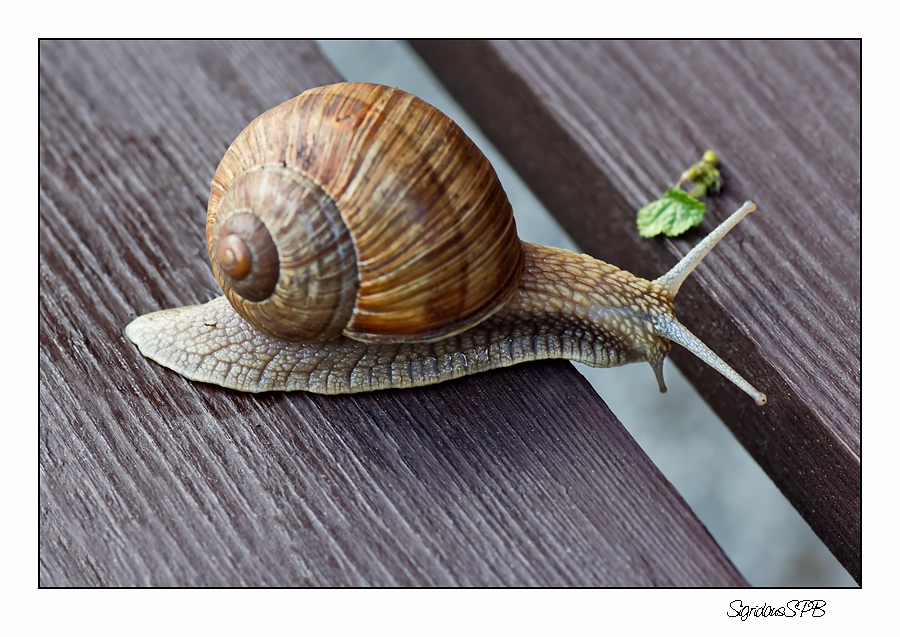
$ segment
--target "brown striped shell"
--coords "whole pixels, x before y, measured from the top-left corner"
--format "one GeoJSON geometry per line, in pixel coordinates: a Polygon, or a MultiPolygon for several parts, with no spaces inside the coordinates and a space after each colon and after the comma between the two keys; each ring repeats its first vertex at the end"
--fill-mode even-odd
{"type": "Polygon", "coordinates": [[[363,83],[343,83],[309,90],[259,116],[240,134],[226,152],[214,176],[208,208],[207,235],[213,270],[231,305],[260,331],[285,340],[324,341],[340,334],[371,342],[432,341],[463,331],[498,310],[515,291],[524,263],[510,204],[489,161],[453,121],[431,105],[398,89],[363,83]]]}

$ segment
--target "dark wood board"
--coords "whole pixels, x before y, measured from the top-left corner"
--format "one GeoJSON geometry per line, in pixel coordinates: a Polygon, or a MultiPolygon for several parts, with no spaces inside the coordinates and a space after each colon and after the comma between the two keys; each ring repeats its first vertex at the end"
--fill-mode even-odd
{"type": "Polygon", "coordinates": [[[673,359],[856,580],[861,580],[861,452],[860,97],[861,85],[860,42],[710,42],[557,42],[476,42],[422,41],[412,45],[584,250],[650,279],[662,273],[740,203],[751,198],[760,208],[714,250],[678,295],[680,320],[769,397],[763,410],[685,351],[675,347],[673,359]],[[724,192],[709,202],[710,212],[701,227],[675,240],[642,240],[635,231],[635,211],[657,196],[709,147],[723,159],[724,192]]]}
{"type": "Polygon", "coordinates": [[[279,393],[249,395],[189,381],[144,359],[123,336],[124,325],[143,312],[208,300],[219,293],[207,262],[203,230],[210,178],[226,146],[254,116],[310,87],[339,80],[311,43],[42,42],[40,47],[39,582],[41,586],[482,585],[737,586],[746,583],[689,508],[569,363],[526,365],[428,388],[339,397],[279,393]]]}

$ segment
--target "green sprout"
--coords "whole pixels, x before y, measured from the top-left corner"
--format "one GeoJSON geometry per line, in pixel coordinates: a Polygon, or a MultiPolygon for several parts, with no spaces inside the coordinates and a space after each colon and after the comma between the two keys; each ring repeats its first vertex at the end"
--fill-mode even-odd
{"type": "Polygon", "coordinates": [[[677,236],[700,223],[705,215],[706,205],[698,199],[719,191],[722,185],[721,175],[717,167],[718,157],[712,150],[706,150],[701,160],[683,172],[677,184],[673,187],[669,187],[661,198],[648,204],[639,210],[637,216],[637,224],[640,235],[647,238],[662,234],[672,237],[677,236]],[[690,183],[693,187],[688,193],[681,188],[684,183],[690,183]]]}

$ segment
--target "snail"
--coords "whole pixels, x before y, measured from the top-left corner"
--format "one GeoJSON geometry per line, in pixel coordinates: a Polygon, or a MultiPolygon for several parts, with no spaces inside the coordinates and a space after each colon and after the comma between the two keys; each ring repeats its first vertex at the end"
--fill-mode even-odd
{"type": "Polygon", "coordinates": [[[139,317],[126,327],[126,335],[144,355],[190,379],[248,392],[303,390],[330,394],[427,385],[528,360],[565,358],[604,368],[647,360],[664,392],[663,363],[674,342],[684,346],[763,405],[767,399],[675,319],[673,299],[686,278],[713,246],[755,206],[748,201],[663,276],[651,282],[584,254],[519,241],[509,201],[489,161],[453,121],[431,105],[399,89],[364,83],[343,83],[311,89],[255,118],[228,148],[212,180],[206,228],[211,266],[225,295],[201,305],[164,310],[139,317]]]}

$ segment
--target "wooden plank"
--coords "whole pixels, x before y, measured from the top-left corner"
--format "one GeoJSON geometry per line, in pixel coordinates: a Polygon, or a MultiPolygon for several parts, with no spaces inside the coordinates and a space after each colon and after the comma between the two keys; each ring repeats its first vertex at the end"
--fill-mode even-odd
{"type": "Polygon", "coordinates": [[[219,585],[514,585],[729,586],[746,584],[688,507],[569,363],[527,365],[429,388],[337,397],[301,393],[249,395],[188,381],[144,359],[123,336],[124,325],[143,312],[208,300],[219,293],[207,262],[203,226],[210,179],[224,148],[253,116],[309,87],[339,80],[311,43],[42,42],[40,49],[40,581],[42,586],[219,585]]]}
{"type": "Polygon", "coordinates": [[[679,347],[672,357],[851,574],[860,582],[860,368],[860,42],[451,42],[424,41],[412,44],[584,250],[649,278],[663,272],[743,200],[753,199],[760,209],[715,250],[678,296],[679,318],[769,397],[769,405],[761,409],[679,347]],[[710,214],[701,227],[676,240],[641,240],[634,229],[634,212],[676,179],[707,148],[715,149],[724,161],[725,191],[710,202],[710,214]]]}

